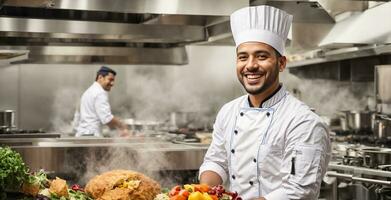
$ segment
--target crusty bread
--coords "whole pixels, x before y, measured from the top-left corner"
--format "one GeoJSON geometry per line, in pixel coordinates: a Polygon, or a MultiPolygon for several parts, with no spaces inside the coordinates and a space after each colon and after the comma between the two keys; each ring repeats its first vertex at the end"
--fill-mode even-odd
{"type": "Polygon", "coordinates": [[[87,184],[85,188],[86,192],[91,195],[94,199],[103,200],[153,200],[156,195],[160,193],[160,186],[157,182],[146,176],[140,173],[128,170],[113,170],[96,176],[90,180],[87,184]],[[135,189],[123,188],[116,188],[116,186],[126,180],[139,180],[140,182],[139,186],[135,189]]]}
{"type": "Polygon", "coordinates": [[[69,195],[68,191],[68,187],[65,180],[61,179],[57,177],[56,178],[56,179],[51,182],[49,190],[51,193],[55,193],[58,197],[65,196],[63,197],[68,197],[69,195]]]}
{"type": "Polygon", "coordinates": [[[129,198],[130,193],[131,195],[131,191],[130,189],[122,188],[117,188],[107,191],[99,198],[97,199],[108,200],[128,200],[129,198]]]}
{"type": "Polygon", "coordinates": [[[39,184],[31,184],[26,182],[24,183],[23,183],[21,188],[21,192],[27,195],[32,195],[30,196],[36,197],[38,195],[40,188],[39,184]]]}

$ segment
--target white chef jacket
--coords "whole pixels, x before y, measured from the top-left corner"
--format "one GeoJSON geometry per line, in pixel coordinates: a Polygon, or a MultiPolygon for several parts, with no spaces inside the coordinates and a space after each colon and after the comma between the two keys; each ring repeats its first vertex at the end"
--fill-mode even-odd
{"type": "Polygon", "coordinates": [[[205,171],[213,171],[220,175],[224,184],[228,183],[230,191],[236,191],[245,200],[263,196],[268,200],[303,199],[314,199],[318,197],[322,179],[326,171],[331,151],[328,129],[317,115],[311,111],[309,107],[288,93],[283,86],[261,104],[261,108],[251,107],[247,95],[238,98],[224,105],[219,112],[215,121],[212,142],[205,156],[204,161],[200,168],[200,174],[205,171]]]}
{"type": "Polygon", "coordinates": [[[112,115],[110,105],[108,101],[108,92],[104,90],[100,84],[95,81],[83,94],[81,98],[79,116],[79,121],[78,125],[76,129],[77,131],[76,136],[91,135],[97,136],[101,136],[101,124],[106,124],[112,120],[114,116],[112,115]]]}

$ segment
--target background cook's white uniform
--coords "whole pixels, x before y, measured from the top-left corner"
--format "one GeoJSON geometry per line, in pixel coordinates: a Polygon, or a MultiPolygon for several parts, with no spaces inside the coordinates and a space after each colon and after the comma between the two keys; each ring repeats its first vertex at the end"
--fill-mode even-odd
{"type": "Polygon", "coordinates": [[[110,122],[113,118],[111,111],[110,105],[108,101],[108,92],[104,90],[100,84],[95,81],[83,94],[81,99],[80,106],[79,120],[76,136],[91,135],[97,136],[101,136],[101,124],[106,124],[110,122]]]}
{"type": "Polygon", "coordinates": [[[263,196],[268,200],[303,199],[315,199],[319,196],[320,185],[327,168],[330,156],[330,143],[328,130],[319,117],[311,111],[309,107],[289,94],[282,86],[277,93],[261,104],[261,108],[250,107],[247,95],[238,98],[224,105],[218,114],[215,122],[212,143],[207,152],[200,170],[200,175],[203,171],[210,170],[218,173],[225,183],[229,183],[231,191],[237,191],[241,197],[245,200],[263,196]],[[294,170],[292,170],[292,163],[294,163],[294,170]],[[295,157],[293,162],[291,157],[295,157]]]}

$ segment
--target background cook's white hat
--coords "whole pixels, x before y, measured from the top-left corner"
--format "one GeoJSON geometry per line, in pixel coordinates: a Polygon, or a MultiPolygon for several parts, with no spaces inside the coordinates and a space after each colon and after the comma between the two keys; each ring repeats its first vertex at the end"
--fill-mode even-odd
{"type": "Polygon", "coordinates": [[[289,31],[292,22],[293,16],[282,10],[269,6],[263,5],[261,6],[247,7],[239,9],[232,14],[230,18],[231,28],[236,47],[245,42],[260,42],[265,43],[271,46],[277,50],[281,55],[284,55],[285,44],[289,31]]]}

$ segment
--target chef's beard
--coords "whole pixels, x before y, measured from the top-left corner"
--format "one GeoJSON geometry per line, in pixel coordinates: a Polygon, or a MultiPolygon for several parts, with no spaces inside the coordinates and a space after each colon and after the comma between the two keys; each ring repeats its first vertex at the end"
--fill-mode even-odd
{"type": "Polygon", "coordinates": [[[108,92],[111,90],[112,86],[108,85],[105,85],[101,87],[103,88],[103,89],[108,92]]]}
{"type": "MultiPolygon", "coordinates": [[[[241,74],[242,77],[240,78],[239,79],[241,83],[246,91],[248,93],[252,95],[256,95],[260,94],[264,92],[268,89],[274,84],[278,77],[279,73],[279,67],[278,62],[277,62],[274,69],[271,71],[270,76],[264,78],[266,78],[266,79],[264,83],[258,87],[256,88],[252,88],[246,87],[246,85],[244,82],[244,75],[241,74]]],[[[263,75],[266,76],[266,75],[267,74],[263,75]]]]}

